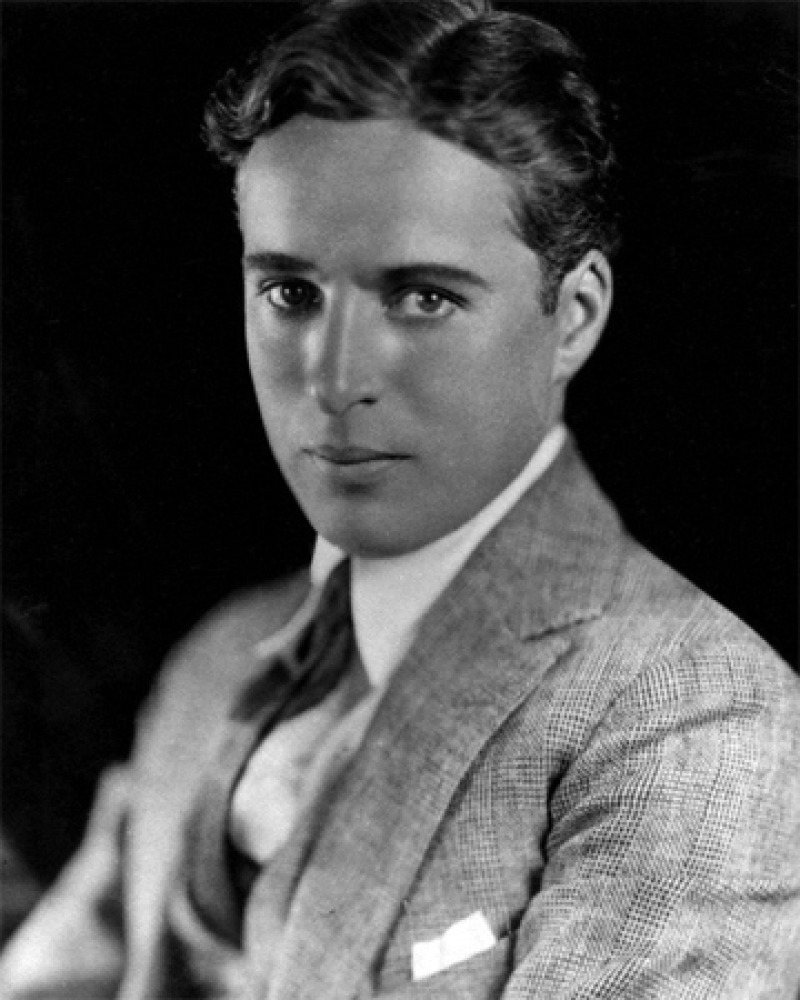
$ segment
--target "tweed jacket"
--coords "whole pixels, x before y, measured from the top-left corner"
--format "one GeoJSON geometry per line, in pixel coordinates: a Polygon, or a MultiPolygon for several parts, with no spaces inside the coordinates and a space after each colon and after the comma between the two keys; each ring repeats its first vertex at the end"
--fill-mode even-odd
{"type": "MultiPolygon", "coordinates": [[[[486,539],[424,619],[416,640],[391,683],[352,763],[258,879],[248,901],[243,952],[247,971],[239,996],[275,1000],[416,1000],[523,1000],[796,1000],[800,983],[800,686],[795,675],[748,628],[629,538],[573,448],[568,446],[554,465],[486,539]],[[423,979],[412,976],[415,945],[441,938],[450,927],[478,912],[497,943],[423,979]],[[280,948],[264,954],[278,927],[280,948]]],[[[204,769],[226,731],[228,708],[243,684],[266,668],[252,653],[266,631],[277,629],[276,649],[297,626],[290,616],[303,599],[303,582],[237,598],[202,624],[172,657],[143,721],[132,761],[105,778],[83,848],[6,953],[4,1000],[53,997],[185,1000],[164,992],[165,911],[184,844],[183,828],[204,769]]]]}

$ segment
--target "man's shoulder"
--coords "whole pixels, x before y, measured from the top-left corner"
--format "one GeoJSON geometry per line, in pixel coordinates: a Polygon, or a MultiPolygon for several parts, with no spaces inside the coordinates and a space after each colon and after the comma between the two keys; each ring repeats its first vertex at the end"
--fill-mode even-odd
{"type": "Polygon", "coordinates": [[[563,674],[574,705],[584,694],[599,712],[637,690],[643,698],[653,698],[653,705],[694,698],[742,701],[759,710],[790,703],[800,712],[800,679],[766,642],[743,621],[708,594],[628,536],[623,534],[614,578],[603,613],[574,630],[569,669],[563,674]]]}
{"type": "Polygon", "coordinates": [[[210,610],[175,647],[169,657],[169,664],[190,660],[195,664],[200,661],[218,671],[221,659],[225,662],[251,657],[254,647],[274,634],[288,622],[301,605],[310,588],[308,572],[302,571],[295,574],[235,592],[210,610]]]}
{"type": "Polygon", "coordinates": [[[777,655],[763,639],[741,619],[694,583],[627,535],[623,533],[615,583],[606,611],[607,628],[640,647],[649,648],[654,642],[658,648],[684,650],[706,648],[710,645],[747,648],[756,656],[778,661],[777,655]]]}
{"type": "Polygon", "coordinates": [[[573,624],[569,629],[575,667],[602,687],[605,682],[612,687],[636,676],[655,661],[673,662],[713,654],[723,663],[759,663],[763,672],[796,678],[765,641],[734,614],[631,536],[611,501],[598,484],[571,440],[537,492],[532,491],[517,518],[518,529],[503,553],[517,569],[510,577],[524,606],[522,618],[534,633],[573,624]]]}
{"type": "Polygon", "coordinates": [[[208,612],[176,645],[167,657],[157,680],[149,711],[162,719],[177,714],[186,718],[194,711],[198,717],[224,710],[244,682],[261,665],[260,644],[274,635],[290,621],[302,604],[309,591],[308,573],[300,573],[236,592],[208,612]]]}

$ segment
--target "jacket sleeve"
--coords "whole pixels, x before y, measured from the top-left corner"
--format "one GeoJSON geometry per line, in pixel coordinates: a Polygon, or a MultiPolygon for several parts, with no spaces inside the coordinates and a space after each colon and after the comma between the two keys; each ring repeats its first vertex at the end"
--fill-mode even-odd
{"type": "MultiPolygon", "coordinates": [[[[214,744],[209,736],[227,711],[227,705],[253,663],[253,644],[275,633],[292,615],[305,596],[308,584],[304,573],[292,578],[237,594],[209,613],[172,651],[138,717],[137,736],[129,763],[109,769],[101,780],[83,842],[72,860],[9,942],[0,961],[0,997],[11,1000],[112,1000],[130,975],[138,970],[139,959],[126,936],[126,923],[138,924],[142,915],[131,905],[131,887],[136,880],[154,890],[156,878],[136,850],[136,829],[142,830],[143,792],[155,771],[163,786],[178,786],[158,797],[158,806],[181,821],[180,803],[190,802],[203,751],[214,744]]],[[[158,841],[153,848],[163,855],[169,845],[158,841]]],[[[165,831],[159,817],[153,830],[165,831]]]]}
{"type": "Polygon", "coordinates": [[[534,897],[517,934],[514,971],[502,996],[506,1000],[796,1000],[800,995],[800,685],[788,669],[760,647],[743,644],[651,664],[609,707],[586,745],[567,770],[552,795],[546,866],[540,892],[534,897]]]}
{"type": "Polygon", "coordinates": [[[91,1000],[114,997],[124,971],[125,947],[122,892],[129,776],[125,767],[115,767],[107,771],[101,779],[93,809],[81,848],[6,947],[0,963],[0,994],[6,1000],[91,1000]]]}

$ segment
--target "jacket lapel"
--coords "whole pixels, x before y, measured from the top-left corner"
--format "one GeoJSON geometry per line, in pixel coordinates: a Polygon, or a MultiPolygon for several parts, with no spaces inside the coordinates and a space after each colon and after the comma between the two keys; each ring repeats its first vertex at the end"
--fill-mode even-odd
{"type": "Polygon", "coordinates": [[[269,867],[253,892],[247,930],[249,952],[258,956],[258,940],[281,941],[274,966],[266,955],[262,969],[275,1000],[344,1000],[356,994],[390,932],[427,849],[463,776],[497,729],[534,690],[542,676],[571,645],[563,627],[600,614],[619,548],[609,542],[619,534],[616,518],[570,446],[553,468],[483,543],[425,619],[413,647],[391,683],[354,763],[306,820],[291,844],[269,867]]]}

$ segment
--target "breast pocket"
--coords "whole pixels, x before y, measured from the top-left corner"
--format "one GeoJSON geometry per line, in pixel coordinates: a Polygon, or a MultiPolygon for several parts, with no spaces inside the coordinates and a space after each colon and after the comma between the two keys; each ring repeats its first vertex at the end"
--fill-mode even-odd
{"type": "Polygon", "coordinates": [[[503,937],[491,948],[466,960],[418,981],[409,983],[402,988],[374,994],[376,1000],[495,1000],[500,996],[511,974],[512,954],[511,937],[503,937]]]}

